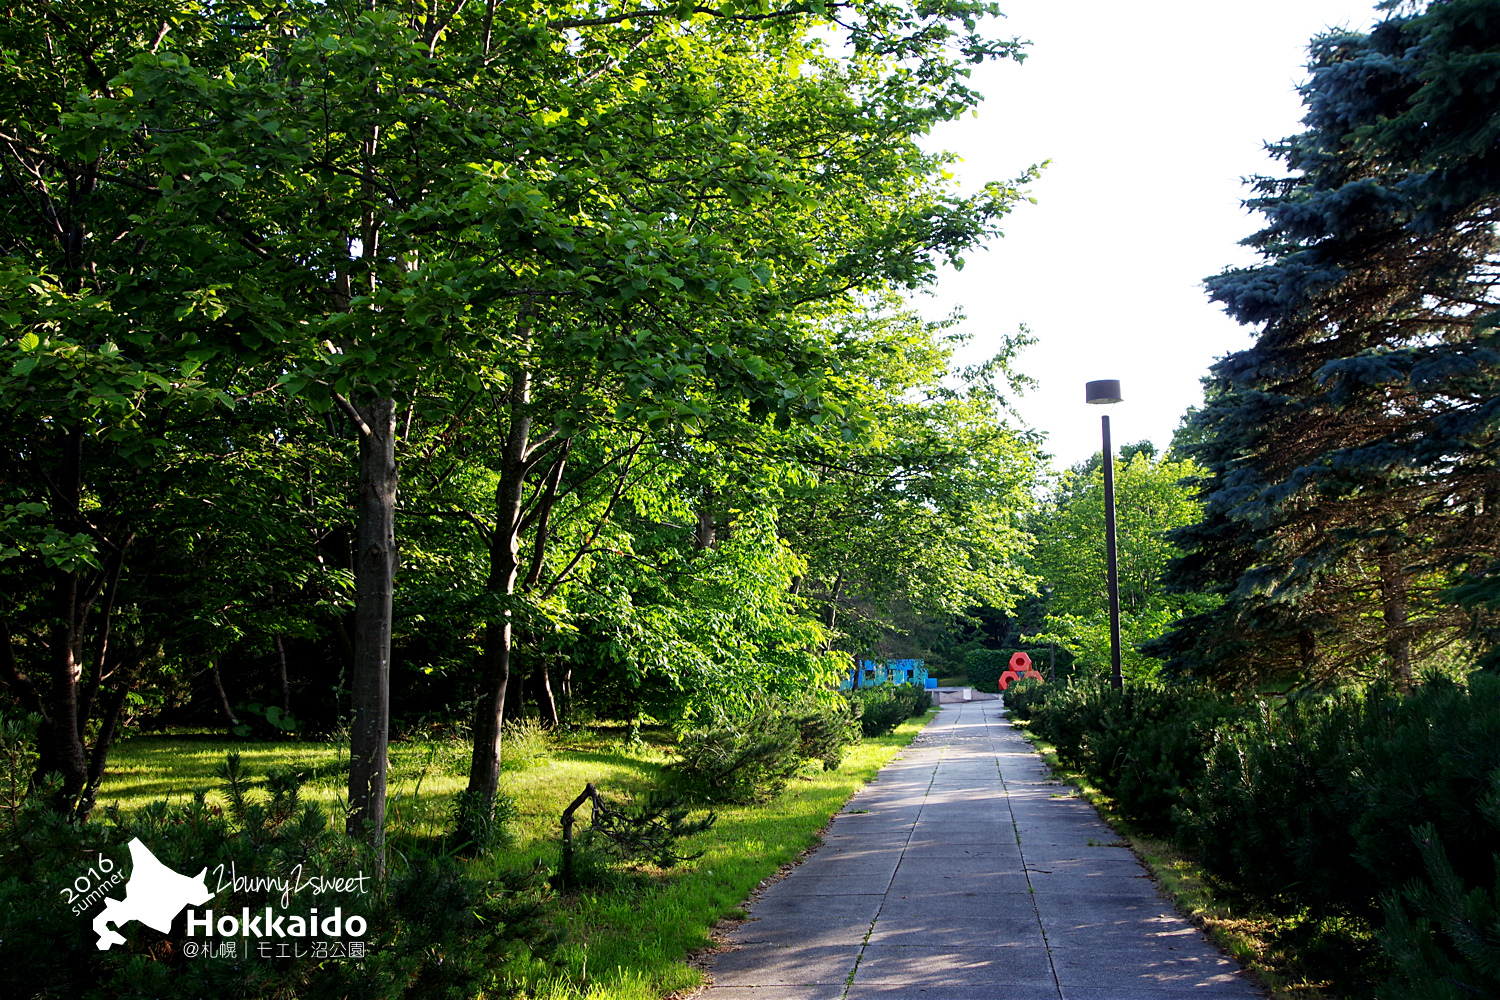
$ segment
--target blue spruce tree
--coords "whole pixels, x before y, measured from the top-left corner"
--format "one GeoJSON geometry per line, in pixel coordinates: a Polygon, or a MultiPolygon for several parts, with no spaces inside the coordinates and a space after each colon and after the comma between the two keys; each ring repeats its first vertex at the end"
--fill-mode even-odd
{"type": "Polygon", "coordinates": [[[1221,592],[1228,600],[1213,612],[1188,619],[1148,649],[1180,673],[1255,684],[1277,677],[1293,685],[1328,683],[1355,674],[1385,673],[1404,688],[1421,658],[1464,640],[1491,646],[1500,535],[1500,392],[1500,305],[1496,225],[1500,194],[1500,4],[1491,0],[1437,0],[1426,5],[1386,4],[1396,11],[1368,34],[1336,32],[1314,40],[1304,97],[1307,130],[1272,147],[1291,175],[1256,179],[1251,202],[1268,224],[1247,240],[1264,262],[1208,279],[1210,295],[1240,322],[1259,328],[1256,344],[1215,364],[1205,406],[1193,414],[1179,447],[1205,467],[1206,516],[1172,539],[1187,552],[1171,569],[1170,587],[1221,592]]]}

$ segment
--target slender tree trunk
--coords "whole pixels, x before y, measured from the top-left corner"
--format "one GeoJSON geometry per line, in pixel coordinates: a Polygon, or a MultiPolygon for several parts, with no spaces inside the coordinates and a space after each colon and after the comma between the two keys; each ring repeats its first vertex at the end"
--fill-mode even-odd
{"type": "Polygon", "coordinates": [[[545,558],[550,536],[550,516],[558,497],[562,477],[566,468],[568,454],[571,447],[571,439],[566,439],[559,447],[557,456],[548,472],[544,491],[534,515],[535,527],[531,561],[521,588],[528,592],[537,586],[545,566],[545,558]]]}
{"type": "MultiPolygon", "coordinates": [[[[508,597],[515,594],[519,564],[519,537],[531,426],[530,405],[530,373],[522,367],[511,392],[510,423],[496,493],[495,529],[491,542],[487,590],[508,597]]],[[[486,623],[482,662],[483,692],[476,708],[473,749],[468,790],[471,807],[486,816],[492,811],[500,773],[501,739],[510,674],[513,628],[509,609],[486,623]]]]}
{"type": "Polygon", "coordinates": [[[86,785],[87,763],[78,716],[79,700],[79,683],[82,675],[76,631],[79,597],[78,574],[59,571],[54,572],[53,601],[54,620],[49,641],[52,678],[44,697],[44,721],[38,733],[39,753],[37,777],[55,773],[63,779],[57,804],[59,809],[69,811],[86,785]]]}
{"type": "Polygon", "coordinates": [[[714,515],[708,505],[711,495],[704,498],[703,504],[697,511],[697,521],[694,541],[695,549],[700,551],[716,547],[717,543],[716,527],[714,515]]]}
{"type": "Polygon", "coordinates": [[[510,672],[503,716],[513,720],[520,719],[524,713],[527,681],[530,675],[525,663],[516,661],[515,651],[517,647],[524,647],[525,641],[524,636],[513,633],[510,642],[511,653],[510,672]]]}
{"type": "Polygon", "coordinates": [[[120,548],[109,566],[99,629],[99,635],[92,673],[80,699],[78,714],[81,727],[85,727],[105,677],[113,611],[126,550],[134,540],[133,533],[120,548]]]}
{"type": "Polygon", "coordinates": [[[395,461],[395,407],[392,399],[377,398],[360,408],[360,475],[355,576],[356,596],[353,662],[351,672],[351,746],[347,833],[367,837],[376,848],[378,866],[384,842],[387,754],[389,731],[389,671],[393,590],[397,559],[394,524],[398,477],[395,461]]]}
{"type": "Polygon", "coordinates": [[[831,629],[836,626],[838,603],[841,598],[845,572],[844,568],[841,568],[836,577],[828,602],[827,627],[831,629]]]}
{"type": "MultiPolygon", "coordinates": [[[[83,601],[79,574],[58,569],[52,572],[52,625],[49,638],[50,682],[44,689],[42,724],[38,733],[38,763],[35,778],[54,773],[61,776],[62,785],[56,807],[70,813],[87,782],[87,765],[78,710],[82,670],[79,627],[83,601]]],[[[78,520],[81,487],[82,431],[75,429],[66,433],[55,489],[55,516],[63,524],[78,520]]]]}
{"type": "Polygon", "coordinates": [[[1398,550],[1394,541],[1387,540],[1381,543],[1378,550],[1385,627],[1386,631],[1385,650],[1391,662],[1393,674],[1398,690],[1404,694],[1409,691],[1412,677],[1409,633],[1407,627],[1409,613],[1406,576],[1398,561],[1398,550]]]}
{"type": "Polygon", "coordinates": [[[230,726],[239,726],[239,721],[233,712],[216,662],[210,664],[210,676],[219,701],[221,711],[230,726]]]}
{"type": "Polygon", "coordinates": [[[546,657],[542,657],[537,669],[537,699],[539,712],[542,723],[550,727],[556,727],[559,721],[558,712],[552,689],[546,657]]]}
{"type": "Polygon", "coordinates": [[[92,809],[95,794],[104,776],[108,753],[116,733],[119,718],[128,696],[128,686],[121,682],[106,696],[101,726],[90,755],[89,768],[83,806],[80,811],[85,815],[92,809]]]}
{"type": "Polygon", "coordinates": [[[1317,655],[1316,638],[1310,630],[1302,630],[1298,635],[1299,655],[1303,671],[1310,677],[1315,671],[1317,664],[1317,655]]]}
{"type": "Polygon", "coordinates": [[[290,696],[286,656],[281,638],[278,634],[274,639],[274,646],[278,661],[278,675],[281,697],[281,707],[284,713],[290,711],[289,697],[290,696]]]}

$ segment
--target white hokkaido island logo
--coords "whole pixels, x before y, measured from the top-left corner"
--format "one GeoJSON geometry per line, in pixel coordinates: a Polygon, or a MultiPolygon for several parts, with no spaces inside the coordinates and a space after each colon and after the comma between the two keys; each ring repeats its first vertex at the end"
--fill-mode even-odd
{"type": "Polygon", "coordinates": [[[205,883],[206,867],[194,877],[181,875],[162,864],[138,837],[128,842],[132,860],[132,872],[125,886],[126,891],[124,901],[105,896],[103,910],[94,918],[92,926],[98,935],[97,948],[107,950],[117,944],[124,944],[126,939],[117,932],[127,921],[136,920],[162,933],[168,933],[176,916],[186,907],[200,905],[208,901],[212,896],[205,883]]]}

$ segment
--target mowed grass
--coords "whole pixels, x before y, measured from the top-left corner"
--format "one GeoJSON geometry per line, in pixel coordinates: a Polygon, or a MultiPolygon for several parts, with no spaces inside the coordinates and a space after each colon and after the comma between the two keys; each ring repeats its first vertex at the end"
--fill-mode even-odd
{"type": "MultiPolygon", "coordinates": [[[[841,805],[905,747],[934,713],[901,724],[890,736],[867,739],[849,750],[839,771],[826,772],[814,762],[775,801],[757,806],[716,806],[717,824],[685,845],[684,852],[703,855],[668,871],[647,870],[558,900],[554,918],[562,941],[549,970],[538,969],[523,991],[538,1000],[650,1000],[699,987],[703,976],[685,961],[692,952],[712,944],[711,930],[722,917],[739,915],[742,903],[761,882],[818,842],[818,835],[841,805]]],[[[513,845],[475,863],[476,874],[495,867],[529,867],[538,861],[554,872],[560,862],[560,813],[590,781],[610,798],[630,798],[660,784],[672,745],[666,733],[647,732],[642,744],[626,745],[622,732],[600,731],[561,736],[547,745],[535,738],[515,741],[500,789],[517,803],[513,845]]],[[[343,815],[347,750],[334,743],[260,743],[168,735],[136,737],[122,743],[114,754],[98,801],[130,814],[154,799],[184,801],[200,788],[222,804],[214,774],[227,752],[237,751],[254,779],[279,766],[310,774],[301,794],[336,815],[343,815]]],[[[469,750],[460,740],[436,739],[393,743],[389,784],[390,840],[396,851],[411,843],[437,844],[449,822],[453,795],[465,786],[469,750]]],[[[580,830],[590,807],[579,809],[580,830]]]]}

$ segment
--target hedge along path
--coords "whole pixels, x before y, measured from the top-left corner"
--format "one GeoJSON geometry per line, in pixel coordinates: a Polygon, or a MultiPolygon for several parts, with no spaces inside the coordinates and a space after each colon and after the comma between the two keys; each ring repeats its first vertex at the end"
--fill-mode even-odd
{"type": "Polygon", "coordinates": [[[925,1000],[1160,1000],[1255,998],[1266,995],[1160,895],[1148,874],[1085,801],[1063,794],[1038,755],[1004,716],[1001,701],[947,705],[905,753],[853,798],[832,825],[822,848],[753,903],[751,919],[729,934],[738,949],[715,956],[709,966],[715,982],[703,1000],[856,1000],[921,996],[925,1000]]]}

